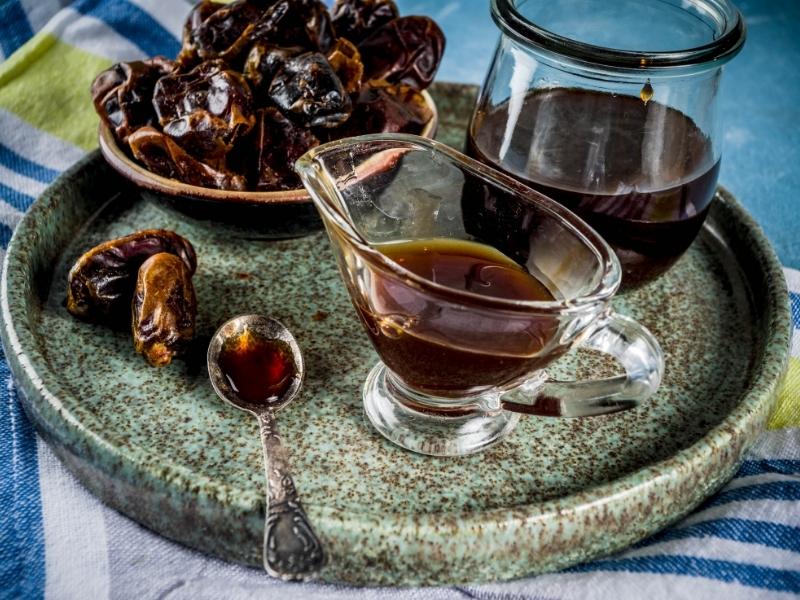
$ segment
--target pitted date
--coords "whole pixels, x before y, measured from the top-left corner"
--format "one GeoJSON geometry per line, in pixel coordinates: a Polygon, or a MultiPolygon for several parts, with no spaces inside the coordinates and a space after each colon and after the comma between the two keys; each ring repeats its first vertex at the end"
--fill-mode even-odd
{"type": "Polygon", "coordinates": [[[252,184],[256,190],[292,189],[300,186],[299,179],[292,169],[295,161],[307,151],[320,143],[316,136],[308,129],[295,124],[284,116],[277,108],[269,107],[258,112],[256,129],[255,152],[257,159],[252,184]]]}
{"type": "Polygon", "coordinates": [[[188,31],[188,47],[194,50],[201,60],[220,58],[229,61],[233,60],[246,48],[250,41],[250,36],[255,26],[255,22],[262,16],[264,10],[253,2],[246,0],[238,0],[226,5],[217,4],[217,9],[207,9],[196,12],[188,31]]]}
{"type": "Polygon", "coordinates": [[[273,102],[286,114],[290,114],[303,125],[316,127],[334,127],[346,121],[352,112],[352,103],[343,85],[324,56],[318,53],[309,52],[289,59],[274,77],[269,89],[269,95],[273,102]]]}
{"type": "Polygon", "coordinates": [[[325,4],[318,0],[302,0],[295,3],[304,7],[300,17],[303,21],[305,33],[309,41],[309,47],[316,47],[316,49],[323,53],[327,52],[334,43],[335,38],[330,15],[325,4]]]}
{"type": "Polygon", "coordinates": [[[189,184],[203,187],[228,190],[244,190],[248,188],[245,177],[222,166],[216,167],[201,161],[188,154],[181,146],[163,133],[151,127],[144,127],[130,136],[129,143],[133,156],[155,174],[165,177],[176,179],[189,184]]]}
{"type": "Polygon", "coordinates": [[[335,37],[330,16],[325,5],[318,0],[279,0],[267,9],[254,27],[250,35],[251,41],[260,41],[283,46],[299,45],[309,50],[327,52],[333,44],[335,37]]]}
{"type": "Polygon", "coordinates": [[[190,271],[182,259],[172,254],[160,253],[149,257],[139,268],[132,304],[132,328],[135,350],[144,356],[150,365],[158,367],[170,364],[173,358],[184,351],[194,335],[197,304],[190,271]]]}
{"type": "Polygon", "coordinates": [[[378,28],[399,16],[399,12],[393,0],[336,0],[331,12],[332,21],[337,36],[345,38],[354,43],[358,43],[378,28]]]}
{"type": "Polygon", "coordinates": [[[341,133],[345,135],[356,135],[360,132],[379,133],[410,133],[419,134],[432,116],[430,109],[419,91],[408,85],[393,85],[383,81],[372,81],[362,90],[352,117],[345,126],[349,128],[341,133]]]}
{"type": "Polygon", "coordinates": [[[200,0],[193,8],[190,12],[184,24],[182,32],[182,47],[176,59],[176,72],[185,72],[190,70],[202,61],[198,53],[197,32],[205,20],[210,17],[213,13],[225,7],[225,5],[213,0],[200,0]]]}
{"type": "Polygon", "coordinates": [[[158,79],[172,70],[174,62],[162,57],[156,57],[150,60],[116,64],[98,75],[92,85],[91,92],[96,111],[113,131],[118,140],[125,142],[129,135],[141,127],[151,125],[157,120],[152,104],[153,91],[158,79]]]}
{"type": "Polygon", "coordinates": [[[444,51],[445,39],[443,32],[432,19],[420,16],[407,16],[398,18],[380,27],[359,44],[358,48],[363,58],[366,79],[385,80],[391,83],[403,83],[420,90],[427,88],[432,82],[444,51]]]}
{"type": "Polygon", "coordinates": [[[251,89],[241,74],[228,69],[227,65],[219,59],[202,63],[186,74],[163,76],[154,87],[153,104],[164,132],[188,152],[197,158],[220,159],[230,151],[237,140],[245,136],[254,126],[253,99],[251,89]]]}
{"type": "Polygon", "coordinates": [[[155,254],[166,253],[174,255],[183,263],[190,274],[196,270],[197,261],[194,249],[189,241],[172,231],[159,229],[149,229],[105,242],[93,248],[81,256],[73,266],[68,275],[67,308],[71,314],[86,320],[105,321],[116,324],[130,315],[130,304],[138,269],[149,258],[155,254]]]}
{"type": "Polygon", "coordinates": [[[256,42],[251,49],[245,62],[243,75],[249,81],[252,88],[258,98],[265,98],[269,87],[275,75],[289,59],[305,52],[303,48],[299,46],[284,47],[271,45],[265,42],[256,42]]]}

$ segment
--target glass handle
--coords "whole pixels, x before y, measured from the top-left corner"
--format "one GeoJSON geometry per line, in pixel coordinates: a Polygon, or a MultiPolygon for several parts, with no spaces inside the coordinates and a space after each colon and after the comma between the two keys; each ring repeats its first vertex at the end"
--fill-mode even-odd
{"type": "Polygon", "coordinates": [[[587,337],[580,346],[608,354],[617,359],[626,371],[625,375],[596,380],[578,381],[561,381],[551,379],[544,375],[529,381],[513,390],[514,401],[501,399],[503,408],[515,412],[545,416],[579,417],[609,414],[633,408],[652,395],[660,385],[664,369],[663,353],[657,341],[647,329],[632,319],[615,313],[609,313],[587,337]]]}

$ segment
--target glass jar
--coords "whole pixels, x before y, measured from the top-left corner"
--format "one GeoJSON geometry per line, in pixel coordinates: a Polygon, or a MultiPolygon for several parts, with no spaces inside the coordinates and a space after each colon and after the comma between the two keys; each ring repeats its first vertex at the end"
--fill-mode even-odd
{"type": "Polygon", "coordinates": [[[684,253],[699,232],[713,200],[720,163],[721,134],[717,102],[722,66],[740,51],[746,37],[742,14],[725,0],[492,0],[492,15],[502,34],[472,117],[468,134],[468,153],[548,195],[580,215],[601,233],[615,250],[623,266],[623,288],[641,286],[664,272],[684,253]]]}

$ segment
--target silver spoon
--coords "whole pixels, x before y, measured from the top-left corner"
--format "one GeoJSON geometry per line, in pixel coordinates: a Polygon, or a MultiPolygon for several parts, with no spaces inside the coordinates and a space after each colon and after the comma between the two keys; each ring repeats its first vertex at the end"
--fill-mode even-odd
{"type": "Polygon", "coordinates": [[[260,427],[267,484],[267,499],[263,559],[265,570],[272,576],[287,580],[302,580],[312,577],[325,564],[325,556],[320,542],[315,534],[301,505],[290,471],[287,453],[282,443],[275,420],[275,412],[287,405],[300,391],[304,375],[304,361],[298,344],[288,329],[276,320],[258,315],[240,315],[226,322],[217,330],[210,342],[207,355],[208,372],[213,388],[222,400],[257,417],[260,427]],[[227,343],[232,344],[243,335],[252,335],[266,342],[275,341],[283,342],[291,351],[295,372],[285,391],[262,402],[255,403],[245,400],[220,368],[219,359],[227,343]]]}

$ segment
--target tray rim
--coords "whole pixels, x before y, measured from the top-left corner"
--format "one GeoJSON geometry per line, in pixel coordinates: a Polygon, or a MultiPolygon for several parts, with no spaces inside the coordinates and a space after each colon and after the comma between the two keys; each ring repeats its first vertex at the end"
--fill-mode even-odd
{"type": "MultiPolygon", "coordinates": [[[[412,527],[420,538],[439,538],[443,527],[458,535],[467,535],[470,531],[503,528],[513,523],[528,528],[548,518],[586,515],[599,505],[624,507],[634,497],[648,496],[681,478],[680,471],[697,464],[722,466],[720,481],[714,482],[685,507],[684,515],[730,476],[764,425],[786,369],[791,331],[789,300],[781,265],[761,228],[734,197],[722,187],[718,189],[717,210],[726,210],[743,225],[750,238],[748,246],[733,252],[738,260],[743,252],[751,254],[763,268],[762,274],[770,286],[764,290],[766,325],[762,358],[754,367],[754,377],[739,403],[723,420],[690,446],[661,461],[648,465],[612,481],[592,486],[565,496],[531,504],[482,510],[412,514],[406,513],[381,513],[380,528],[387,533],[412,527]]],[[[209,498],[229,497],[230,485],[190,472],[187,468],[168,462],[162,463],[157,473],[149,466],[144,447],[133,453],[112,445],[100,434],[87,428],[65,409],[59,397],[69,393],[57,379],[57,374],[36,366],[47,365],[47,359],[36,347],[36,337],[26,317],[25,307],[9,303],[9,291],[27,285],[24,240],[36,234],[36,226],[59,200],[60,192],[77,173],[101,159],[97,150],[74,165],[49,186],[20,221],[8,246],[3,264],[0,294],[1,336],[13,376],[19,387],[24,408],[47,440],[79,456],[70,445],[70,434],[78,434],[95,452],[108,453],[149,477],[177,484],[190,477],[195,488],[202,487],[209,498]],[[54,422],[43,413],[41,406],[53,414],[60,413],[61,422],[54,422]]],[[[317,518],[330,519],[344,526],[349,514],[358,522],[364,522],[364,513],[317,504],[307,504],[317,518]]],[[[676,518],[673,513],[656,525],[658,529],[676,518]]],[[[579,562],[574,558],[552,565],[558,567],[579,562]]],[[[624,547],[630,540],[612,544],[613,549],[624,547]]],[[[578,558],[583,561],[598,553],[594,552],[578,558]]],[[[421,583],[442,582],[434,578],[421,583]]]]}

